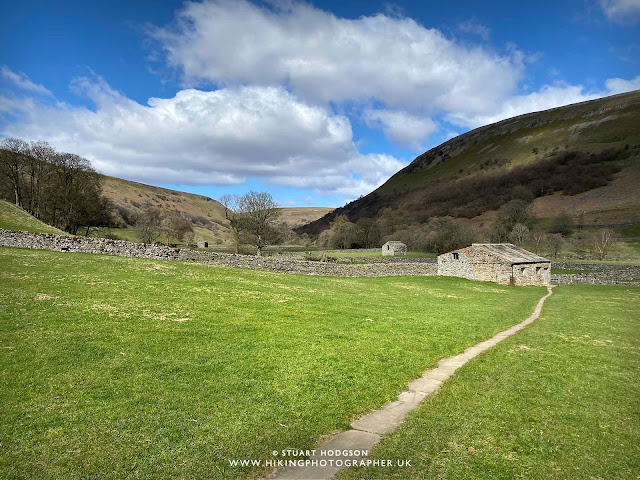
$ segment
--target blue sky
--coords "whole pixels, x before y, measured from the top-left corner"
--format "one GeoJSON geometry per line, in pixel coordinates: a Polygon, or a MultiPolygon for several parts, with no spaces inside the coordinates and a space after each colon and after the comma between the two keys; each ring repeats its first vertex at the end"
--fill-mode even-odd
{"type": "Polygon", "coordinates": [[[4,2],[0,26],[2,45],[0,52],[0,135],[47,140],[58,149],[84,155],[103,173],[217,197],[226,192],[241,193],[249,189],[269,190],[281,204],[338,206],[372,190],[426,149],[469,129],[515,115],[640,88],[640,0],[597,0],[538,2],[533,6],[518,2],[293,2],[289,1],[261,2],[215,0],[203,2],[110,1],[106,2],[4,2]]]}

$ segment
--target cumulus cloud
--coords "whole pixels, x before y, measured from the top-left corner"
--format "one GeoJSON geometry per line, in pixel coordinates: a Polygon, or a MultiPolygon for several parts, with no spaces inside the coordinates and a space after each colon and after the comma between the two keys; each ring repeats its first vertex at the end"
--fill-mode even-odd
{"type": "Polygon", "coordinates": [[[630,80],[626,80],[621,78],[616,78],[608,79],[605,84],[607,89],[610,94],[616,94],[628,92],[640,89],[640,75],[630,80]]]}
{"type": "Polygon", "coordinates": [[[11,70],[6,66],[2,66],[0,73],[4,79],[8,80],[19,88],[25,90],[33,92],[42,95],[52,96],[50,91],[42,85],[37,84],[32,81],[25,75],[21,73],[16,73],[11,70]]]}
{"type": "Polygon", "coordinates": [[[572,85],[560,83],[552,85],[545,85],[537,91],[523,95],[515,95],[504,102],[493,111],[480,115],[467,115],[459,113],[450,113],[448,118],[451,122],[473,128],[492,123],[515,116],[581,102],[616,94],[632,91],[640,88],[640,75],[631,80],[616,78],[606,80],[604,90],[587,92],[582,85],[572,85]]]}
{"type": "Polygon", "coordinates": [[[431,118],[417,116],[401,111],[393,111],[381,109],[366,109],[363,114],[366,123],[369,128],[382,128],[386,137],[399,145],[418,151],[423,150],[423,143],[429,135],[437,130],[438,126],[431,118]]]}
{"type": "Polygon", "coordinates": [[[640,0],[600,0],[600,5],[608,19],[613,22],[624,24],[637,23],[640,19],[640,0]]]}
{"type": "Polygon", "coordinates": [[[382,14],[354,19],[341,18],[307,4],[295,2],[276,2],[274,6],[258,6],[243,0],[213,0],[201,3],[187,3],[170,27],[150,29],[150,34],[159,41],[166,52],[169,64],[182,70],[186,85],[284,84],[305,101],[316,104],[332,102],[378,100],[391,109],[463,111],[468,114],[483,112],[514,92],[523,70],[522,55],[515,50],[503,55],[478,47],[467,47],[447,38],[439,30],[426,28],[409,18],[393,17],[382,14]]]}
{"type": "Polygon", "coordinates": [[[490,35],[491,31],[488,27],[480,23],[476,19],[471,19],[466,21],[459,24],[458,27],[462,32],[473,34],[480,36],[485,41],[489,40],[490,35]]]}
{"type": "Polygon", "coordinates": [[[241,184],[249,178],[265,178],[275,184],[312,187],[326,193],[342,193],[351,196],[368,193],[404,165],[393,157],[360,154],[354,144],[349,119],[321,107],[307,105],[281,87],[233,87],[210,91],[187,89],[180,91],[172,98],[150,98],[145,106],[112,89],[103,79],[83,77],[72,82],[73,90],[91,99],[95,105],[95,110],[62,104],[48,105],[37,103],[19,105],[19,120],[6,127],[3,134],[30,139],[43,139],[60,149],[87,156],[100,172],[154,183],[197,184],[241,184]]]}

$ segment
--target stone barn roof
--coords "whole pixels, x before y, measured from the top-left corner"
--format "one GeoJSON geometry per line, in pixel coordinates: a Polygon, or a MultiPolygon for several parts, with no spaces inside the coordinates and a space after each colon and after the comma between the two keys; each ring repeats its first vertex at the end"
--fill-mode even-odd
{"type": "Polygon", "coordinates": [[[550,260],[535,254],[515,245],[508,243],[501,243],[499,244],[473,244],[473,246],[481,246],[483,247],[493,254],[512,264],[529,263],[550,262],[550,260]]]}
{"type": "Polygon", "coordinates": [[[384,245],[397,246],[406,246],[403,242],[399,241],[389,241],[384,244],[384,245]]]}

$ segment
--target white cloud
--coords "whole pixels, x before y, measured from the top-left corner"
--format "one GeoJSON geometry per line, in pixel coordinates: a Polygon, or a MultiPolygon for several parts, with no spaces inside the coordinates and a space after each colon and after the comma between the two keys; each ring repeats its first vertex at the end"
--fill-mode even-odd
{"type": "Polygon", "coordinates": [[[470,19],[458,25],[458,28],[462,31],[466,33],[474,34],[480,36],[483,40],[487,41],[490,37],[491,29],[474,19],[470,19]]]}
{"type": "Polygon", "coordinates": [[[640,18],[640,0],[600,0],[600,5],[608,19],[613,22],[623,24],[629,24],[637,22],[640,18]]]}
{"type": "Polygon", "coordinates": [[[381,128],[389,139],[401,146],[410,148],[416,151],[423,150],[423,143],[429,135],[437,130],[438,126],[433,120],[427,117],[421,117],[413,115],[400,111],[394,111],[379,109],[367,109],[362,113],[366,123],[369,128],[381,128]]]}
{"type": "Polygon", "coordinates": [[[38,94],[50,96],[52,95],[50,91],[42,85],[37,84],[32,81],[25,75],[21,73],[16,73],[10,70],[7,66],[3,66],[0,70],[2,77],[8,80],[14,84],[21,89],[30,91],[38,94]]]}
{"type": "Polygon", "coordinates": [[[616,94],[628,92],[640,89],[640,75],[630,80],[627,80],[619,78],[608,79],[605,84],[608,91],[612,94],[616,94]]]}
{"type": "Polygon", "coordinates": [[[483,112],[514,92],[523,70],[522,53],[514,51],[502,56],[484,48],[463,46],[447,38],[438,30],[426,28],[409,18],[390,17],[383,14],[355,19],[339,18],[332,14],[299,2],[281,2],[271,7],[261,7],[243,0],[213,0],[201,3],[187,3],[171,27],[154,29],[150,32],[166,51],[169,64],[181,69],[187,86],[210,82],[217,85],[256,84],[269,85],[285,84],[297,95],[309,103],[320,104],[331,102],[378,100],[390,109],[403,109],[423,114],[438,110],[459,111],[469,114],[483,112]]]}
{"type": "Polygon", "coordinates": [[[570,85],[561,83],[543,86],[538,91],[523,95],[515,95],[496,107],[493,111],[478,115],[468,115],[450,112],[448,120],[458,125],[462,125],[472,128],[482,126],[519,115],[553,108],[635,90],[640,88],[640,75],[631,80],[616,78],[605,80],[605,90],[588,92],[580,85],[570,85]]]}
{"type": "Polygon", "coordinates": [[[98,170],[105,173],[153,183],[194,184],[241,184],[249,178],[267,178],[274,184],[312,187],[329,194],[338,192],[353,197],[371,191],[404,165],[393,157],[360,154],[354,144],[349,119],[321,107],[307,105],[280,87],[231,87],[208,92],[192,89],[181,90],[172,98],[151,98],[145,106],[112,89],[102,78],[80,78],[73,82],[73,90],[89,97],[95,104],[95,110],[67,105],[22,104],[18,121],[4,128],[3,135],[45,140],[60,149],[88,157],[98,170]]]}

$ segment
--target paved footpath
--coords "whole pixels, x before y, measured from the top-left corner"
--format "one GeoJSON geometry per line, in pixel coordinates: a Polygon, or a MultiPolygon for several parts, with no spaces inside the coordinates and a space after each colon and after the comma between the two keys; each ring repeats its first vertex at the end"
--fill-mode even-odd
{"type": "MultiPolygon", "coordinates": [[[[552,287],[548,287],[548,293],[540,299],[532,314],[528,318],[491,338],[466,349],[463,353],[440,360],[436,368],[426,371],[423,376],[409,383],[407,390],[399,394],[396,401],[390,402],[351,423],[352,430],[341,432],[317,446],[315,451],[344,451],[369,450],[380,441],[382,435],[392,432],[402,423],[408,413],[418,407],[425,398],[440,388],[444,381],[453,375],[456,370],[478,355],[519,331],[539,317],[545,300],[552,294],[552,287]]],[[[361,456],[334,456],[328,457],[314,456],[313,460],[319,461],[317,466],[303,466],[287,467],[273,473],[267,478],[275,480],[295,479],[306,480],[323,480],[330,479],[343,468],[335,465],[336,460],[358,460],[361,456]],[[323,467],[323,460],[328,462],[323,467]]]]}

